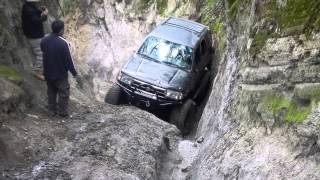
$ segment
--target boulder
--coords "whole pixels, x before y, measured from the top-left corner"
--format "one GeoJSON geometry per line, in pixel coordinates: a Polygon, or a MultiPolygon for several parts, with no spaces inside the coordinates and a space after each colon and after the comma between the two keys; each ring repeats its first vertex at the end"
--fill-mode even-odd
{"type": "Polygon", "coordinates": [[[24,102],[23,102],[25,98],[26,95],[24,90],[20,87],[12,82],[0,77],[0,85],[1,83],[0,90],[1,94],[0,95],[0,113],[11,113],[17,111],[22,110],[24,102]]]}

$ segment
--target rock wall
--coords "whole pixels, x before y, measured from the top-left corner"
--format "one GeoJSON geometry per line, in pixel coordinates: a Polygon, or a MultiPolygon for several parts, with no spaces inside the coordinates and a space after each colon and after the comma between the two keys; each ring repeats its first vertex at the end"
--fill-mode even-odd
{"type": "MultiPolygon", "coordinates": [[[[1,28],[0,33],[0,69],[1,87],[0,110],[1,121],[5,120],[7,116],[10,116],[17,112],[24,112],[25,108],[30,106],[43,109],[45,101],[45,84],[35,79],[31,73],[31,68],[34,61],[35,57],[31,50],[27,41],[23,34],[21,24],[21,12],[23,1],[11,1],[5,0],[0,2],[0,24],[1,28]]],[[[48,6],[51,12],[55,12],[57,6],[54,0],[43,3],[48,6]]],[[[55,16],[57,14],[54,13],[51,15],[55,16]]]]}
{"type": "MultiPolygon", "coordinates": [[[[20,100],[13,103],[21,103],[28,107],[35,108],[39,110],[44,110],[46,103],[46,87],[45,83],[36,79],[32,74],[32,66],[35,60],[35,56],[32,51],[29,44],[22,31],[21,18],[21,11],[24,1],[11,1],[5,0],[0,2],[0,16],[1,14],[0,23],[1,27],[0,36],[0,77],[5,79],[2,81],[10,81],[4,84],[12,83],[14,84],[24,91],[24,98],[20,98],[20,100]]],[[[92,97],[91,96],[90,84],[83,89],[76,88],[75,82],[70,78],[72,86],[72,101],[87,103],[91,102],[92,97]]],[[[60,15],[61,10],[58,1],[49,1],[43,0],[41,3],[49,9],[50,15],[49,20],[44,23],[45,33],[51,33],[50,23],[60,15]]],[[[11,92],[12,88],[5,86],[2,90],[3,92],[15,95],[15,92],[11,92]]],[[[10,104],[11,102],[4,101],[1,100],[0,104],[10,104]]],[[[9,112],[15,112],[14,108],[9,112]]],[[[79,66],[77,69],[81,69],[79,66]]],[[[86,77],[85,74],[82,76],[86,77]]]]}
{"type": "Polygon", "coordinates": [[[83,71],[91,82],[95,96],[100,100],[103,100],[106,92],[111,84],[115,79],[119,71],[129,58],[142,42],[145,36],[151,31],[154,26],[160,22],[166,17],[170,15],[175,15],[188,17],[195,13],[196,8],[193,8],[192,3],[188,1],[186,2],[178,0],[160,1],[146,1],[142,0],[126,1],[117,0],[105,1],[96,0],[96,1],[78,1],[61,0],[60,4],[64,13],[64,18],[67,23],[66,36],[72,43],[74,48],[75,56],[83,71]]]}
{"type": "MultiPolygon", "coordinates": [[[[198,127],[197,137],[204,137],[204,143],[198,144],[199,152],[192,166],[185,169],[191,179],[319,179],[319,154],[320,150],[319,133],[319,87],[320,33],[319,1],[287,0],[209,0],[205,1],[161,0],[154,1],[136,0],[132,1],[108,0],[59,0],[61,1],[43,1],[48,6],[53,17],[60,17],[66,21],[66,37],[72,44],[77,67],[85,82],[85,89],[75,90],[76,84],[72,81],[72,100],[89,104],[95,97],[102,99],[111,81],[115,79],[117,72],[151,29],[165,17],[171,15],[188,17],[208,25],[215,35],[216,59],[219,69],[213,84],[213,89],[198,127]]],[[[93,175],[104,177],[105,161],[111,164],[116,163],[116,167],[107,169],[112,179],[116,177],[131,178],[156,179],[158,175],[156,169],[159,150],[168,125],[151,117],[156,133],[152,132],[156,138],[150,140],[151,144],[140,137],[134,137],[136,131],[130,131],[131,127],[149,137],[150,133],[143,130],[150,127],[138,113],[139,118],[134,120],[143,123],[142,127],[134,126],[140,124],[120,124],[130,120],[129,115],[124,113],[124,121],[110,118],[108,113],[115,115],[116,111],[108,109],[102,113],[93,113],[87,116],[79,116],[79,120],[89,121],[79,133],[76,121],[70,121],[63,128],[57,129],[57,133],[70,133],[66,140],[57,140],[58,147],[68,147],[47,151],[51,146],[52,137],[44,132],[39,133],[49,137],[45,141],[40,153],[53,164],[38,164],[33,174],[22,174],[21,177],[75,177],[84,178],[93,175]],[[126,128],[129,136],[124,142],[110,139],[110,134],[105,134],[106,120],[110,121],[121,128],[126,128]],[[99,141],[99,132],[118,147],[116,148],[99,141]],[[134,150],[144,148],[143,159],[135,159],[134,155],[141,155],[134,150]],[[125,149],[122,145],[133,141],[138,143],[132,148],[125,149]],[[92,166],[90,173],[72,174],[92,166]],[[148,170],[143,169],[140,163],[147,163],[148,170]],[[120,152],[117,157],[113,148],[120,152]],[[74,156],[69,157],[65,150],[74,156]],[[114,157],[102,159],[110,155],[114,157]],[[93,136],[91,140],[87,135],[93,136]],[[134,163],[128,162],[130,158],[134,163]]],[[[13,111],[22,111],[29,103],[37,107],[45,104],[45,86],[30,75],[31,66],[34,56],[21,32],[20,12],[22,1],[6,1],[0,1],[0,65],[1,89],[0,104],[0,113],[8,115],[13,111]]],[[[17,148],[16,158],[29,158],[21,153],[36,157],[36,151],[21,148],[17,148]]],[[[6,128],[10,133],[3,132],[4,137],[16,132],[6,128]]],[[[38,116],[29,116],[36,125],[38,116]]],[[[29,139],[33,140],[40,137],[36,134],[29,139]]],[[[16,144],[7,142],[13,149],[16,144]]],[[[114,131],[121,136],[124,131],[114,131]]],[[[20,126],[13,124],[13,129],[20,126]]],[[[31,124],[30,129],[37,127],[31,124]]]]}
{"type": "Polygon", "coordinates": [[[213,85],[213,90],[198,127],[198,137],[204,137],[204,142],[201,146],[198,158],[194,164],[194,170],[190,173],[191,179],[319,179],[318,165],[319,145],[318,139],[319,119],[318,93],[319,55],[319,22],[319,1],[277,1],[273,0],[247,1],[227,0],[225,1],[207,1],[209,9],[224,7],[224,14],[205,11],[204,15],[211,13],[213,20],[204,19],[216,33],[220,40],[218,49],[222,55],[219,71],[213,85]]]}

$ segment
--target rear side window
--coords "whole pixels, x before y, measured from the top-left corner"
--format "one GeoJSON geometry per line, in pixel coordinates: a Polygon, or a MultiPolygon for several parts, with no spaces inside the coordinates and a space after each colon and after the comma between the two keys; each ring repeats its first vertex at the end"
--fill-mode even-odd
{"type": "Polygon", "coordinates": [[[201,54],[203,55],[207,53],[208,47],[206,42],[204,38],[201,43],[201,54]]]}
{"type": "Polygon", "coordinates": [[[197,65],[200,61],[201,59],[200,49],[200,45],[196,50],[195,55],[195,59],[197,65]]]}

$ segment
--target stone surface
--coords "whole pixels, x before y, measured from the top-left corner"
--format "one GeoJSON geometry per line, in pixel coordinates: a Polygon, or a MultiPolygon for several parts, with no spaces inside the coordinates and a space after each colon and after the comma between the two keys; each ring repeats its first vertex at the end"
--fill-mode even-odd
{"type": "Polygon", "coordinates": [[[136,108],[123,106],[117,107],[102,105],[90,107],[80,107],[77,112],[73,113],[73,119],[51,118],[43,114],[29,114],[22,120],[16,119],[4,124],[0,134],[1,151],[0,160],[1,158],[0,169],[2,178],[33,179],[55,179],[59,177],[63,179],[83,179],[87,178],[94,179],[156,179],[159,158],[165,137],[169,139],[171,143],[175,143],[175,136],[179,136],[179,131],[173,126],[157,118],[153,115],[142,111],[136,108]],[[23,164],[18,166],[19,162],[23,164]],[[18,143],[20,146],[16,147],[18,143]]]}
{"type": "MultiPolygon", "coordinates": [[[[318,114],[318,103],[319,65],[317,64],[319,56],[319,33],[312,33],[307,39],[301,30],[293,32],[294,28],[282,29],[277,29],[271,26],[267,35],[260,34],[262,30],[268,31],[268,18],[264,19],[264,13],[269,12],[265,9],[270,1],[252,1],[251,4],[243,1],[232,4],[225,3],[225,7],[230,10],[226,15],[228,20],[224,21],[227,32],[223,54],[218,73],[215,79],[211,95],[198,126],[197,137],[205,137],[204,142],[198,145],[200,149],[198,155],[191,168],[190,179],[296,179],[320,179],[319,169],[318,114]],[[290,107],[297,110],[306,107],[311,107],[311,111],[301,123],[294,122],[288,123],[285,119],[285,113],[288,113],[288,107],[275,110],[262,104],[266,98],[274,95],[280,93],[281,97],[274,96],[276,100],[283,98],[284,103],[295,104],[290,107]],[[258,42],[261,47],[252,54],[251,45],[258,42]],[[283,30],[283,37],[278,33],[283,30]],[[272,38],[273,34],[278,38],[272,38]]],[[[280,3],[283,8],[290,5],[280,3]]]]}
{"type": "MultiPolygon", "coordinates": [[[[0,85],[1,83],[0,92],[1,92],[0,97],[0,113],[6,113],[8,114],[16,111],[19,110],[19,106],[22,104],[20,103],[24,103],[24,100],[27,99],[26,94],[22,88],[15,84],[3,78],[0,78],[0,85]]],[[[21,108],[23,109],[24,108],[20,107],[21,108]]]]}
{"type": "MultiPolygon", "coordinates": [[[[62,119],[49,117],[38,111],[27,111],[25,116],[7,117],[10,121],[5,121],[0,131],[0,168],[4,179],[173,179],[320,179],[319,168],[320,158],[319,127],[319,101],[318,97],[320,50],[320,34],[315,32],[304,34],[309,27],[308,22],[319,19],[313,11],[315,17],[301,24],[285,28],[278,18],[280,11],[272,17],[265,17],[274,11],[294,5],[293,0],[283,1],[276,1],[274,9],[264,9],[272,7],[272,0],[252,1],[208,1],[201,3],[194,3],[190,1],[168,1],[169,8],[164,11],[164,15],[179,15],[196,18],[208,24],[219,40],[216,44],[216,60],[219,67],[208,102],[198,126],[195,139],[203,137],[203,143],[197,143],[192,140],[179,142],[179,132],[172,126],[147,113],[132,107],[120,106],[97,105],[87,108],[74,102],[82,104],[96,104],[91,100],[97,97],[102,99],[111,81],[115,79],[117,72],[151,29],[165,17],[157,16],[158,1],[153,2],[140,0],[126,1],[108,0],[68,1],[60,1],[66,24],[66,37],[72,44],[73,53],[81,75],[85,80],[85,89],[75,89],[76,85],[72,79],[72,108],[75,112],[72,119],[62,119]],[[294,102],[298,109],[307,106],[312,109],[301,123],[287,123],[283,115],[288,111],[288,106],[276,112],[264,104],[264,98],[275,94],[294,102]]],[[[29,73],[33,56],[25,39],[22,35],[19,14],[22,1],[0,1],[0,22],[2,29],[0,33],[0,63],[20,70],[24,79],[22,86],[25,92],[31,96],[33,104],[45,106],[45,86],[32,78],[29,73]]],[[[9,98],[20,99],[21,88],[13,84],[9,88],[18,93],[3,93],[0,97],[7,102],[9,98]]],[[[57,11],[55,1],[43,1],[53,12],[57,11]]],[[[18,107],[19,102],[14,101],[14,107],[18,107]]]]}

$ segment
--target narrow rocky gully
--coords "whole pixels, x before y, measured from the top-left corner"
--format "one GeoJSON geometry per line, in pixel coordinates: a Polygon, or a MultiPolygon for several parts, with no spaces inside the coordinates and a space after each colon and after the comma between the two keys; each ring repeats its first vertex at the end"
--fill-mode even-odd
{"type": "MultiPolygon", "coordinates": [[[[165,179],[186,179],[202,139],[196,142],[195,135],[196,127],[209,95],[209,88],[202,103],[197,104],[195,112],[188,118],[187,127],[182,134],[174,125],[170,125],[168,115],[171,109],[151,109],[141,106],[126,105],[114,106],[103,102],[104,96],[114,81],[120,69],[149,32],[164,19],[153,10],[152,5],[148,11],[139,12],[136,6],[143,6],[137,3],[92,1],[85,2],[79,1],[54,2],[42,1],[52,13],[44,25],[47,32],[50,32],[50,23],[60,15],[66,21],[66,38],[70,41],[76,65],[84,81],[84,87],[80,88],[71,78],[71,101],[70,106],[71,118],[66,118],[49,116],[46,109],[46,87],[28,74],[29,67],[32,62],[33,54],[29,54],[27,45],[19,30],[11,37],[6,34],[4,36],[12,47],[11,51],[20,47],[26,51],[19,50],[16,58],[27,56],[26,61],[10,62],[4,62],[23,69],[21,73],[11,69],[18,76],[27,76],[12,82],[5,79],[0,79],[5,86],[1,86],[9,98],[4,101],[3,108],[2,125],[0,133],[0,179],[165,179]]],[[[7,34],[12,26],[19,28],[19,21],[13,24],[9,19],[18,15],[23,3],[4,1],[1,6],[7,19],[3,19],[7,34]]],[[[4,56],[10,57],[13,53],[7,52],[4,56]]]]}
{"type": "Polygon", "coordinates": [[[0,180],[31,179],[40,180],[103,180],[154,180],[271,179],[299,179],[313,180],[320,179],[320,75],[320,2],[316,0],[198,0],[41,0],[41,4],[49,9],[49,18],[44,24],[45,33],[50,33],[50,23],[56,19],[62,19],[65,23],[65,37],[70,43],[74,64],[83,81],[83,86],[79,86],[74,78],[69,77],[71,92],[69,108],[71,117],[67,118],[49,116],[47,110],[46,83],[36,79],[31,73],[35,57],[28,41],[22,32],[21,19],[21,11],[24,1],[0,0],[0,180]],[[196,110],[187,116],[186,128],[180,130],[174,125],[169,123],[170,109],[154,109],[129,104],[113,105],[104,103],[104,97],[118,77],[118,73],[128,60],[137,50],[148,34],[164,20],[171,16],[189,19],[207,25],[212,35],[212,76],[202,101],[196,103],[196,110]]]}

